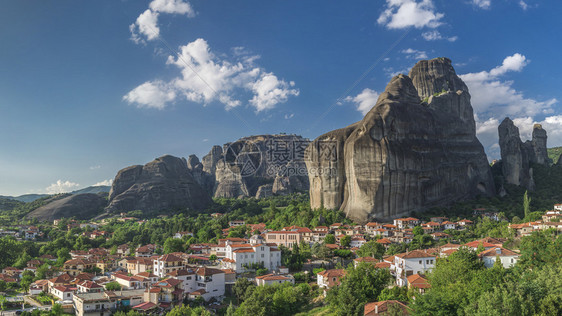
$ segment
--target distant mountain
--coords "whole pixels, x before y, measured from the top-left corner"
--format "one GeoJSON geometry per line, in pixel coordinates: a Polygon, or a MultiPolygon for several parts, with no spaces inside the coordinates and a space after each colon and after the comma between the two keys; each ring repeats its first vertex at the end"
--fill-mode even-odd
{"type": "MultiPolygon", "coordinates": [[[[49,196],[49,194],[24,194],[26,195],[14,196],[1,196],[0,194],[0,199],[5,199],[14,200],[27,203],[32,202],[38,199],[49,196]]],[[[90,193],[94,194],[103,193],[109,193],[111,188],[110,186],[90,186],[85,188],[73,191],[69,193],[74,195],[79,194],[83,194],[90,193]]]]}
{"type": "Polygon", "coordinates": [[[107,203],[107,201],[103,192],[96,194],[91,193],[79,194],[68,194],[57,196],[45,201],[45,204],[35,209],[25,216],[28,218],[36,218],[40,221],[51,221],[55,219],[75,217],[77,219],[88,219],[93,217],[102,212],[107,203]]]}
{"type": "Polygon", "coordinates": [[[17,197],[9,196],[0,196],[0,198],[14,200],[27,203],[32,202],[43,197],[45,197],[49,195],[47,194],[24,194],[26,195],[15,196],[17,197]]]}
{"type": "Polygon", "coordinates": [[[74,194],[80,194],[91,193],[95,194],[100,193],[109,193],[111,189],[111,186],[91,186],[89,187],[71,192],[69,193],[74,194]]]}

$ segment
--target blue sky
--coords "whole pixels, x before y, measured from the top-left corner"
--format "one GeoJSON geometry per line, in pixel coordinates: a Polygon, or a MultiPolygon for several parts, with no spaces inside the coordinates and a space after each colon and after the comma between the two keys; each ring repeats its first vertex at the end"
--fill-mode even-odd
{"type": "Polygon", "coordinates": [[[561,75],[560,52],[562,48],[562,4],[557,1],[511,0],[378,0],[346,2],[338,1],[255,1],[183,0],[107,1],[3,1],[0,5],[0,140],[0,195],[67,191],[111,180],[121,168],[135,164],[143,164],[163,154],[182,156],[206,154],[213,144],[222,144],[243,136],[279,132],[296,133],[311,138],[361,119],[394,74],[408,71],[417,60],[442,56],[451,58],[457,71],[468,84],[476,113],[478,134],[491,158],[498,158],[497,126],[505,116],[512,116],[525,138],[529,136],[533,122],[542,123],[549,133],[549,146],[562,145],[561,75]]]}

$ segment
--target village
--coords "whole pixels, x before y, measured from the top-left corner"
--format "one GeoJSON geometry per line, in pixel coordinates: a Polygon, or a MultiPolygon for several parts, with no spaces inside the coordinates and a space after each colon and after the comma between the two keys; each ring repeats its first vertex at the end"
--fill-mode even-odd
{"type": "MultiPolygon", "coordinates": [[[[12,313],[38,309],[47,310],[56,304],[61,306],[64,312],[80,316],[109,315],[123,307],[145,314],[161,314],[187,301],[199,301],[209,309],[215,311],[223,305],[225,298],[233,295],[233,289],[238,279],[244,278],[261,287],[275,284],[309,282],[325,294],[339,285],[348,265],[371,264],[378,269],[387,269],[394,279],[393,286],[400,287],[422,294],[431,287],[425,275],[433,270],[438,260],[445,258],[462,248],[474,250],[486,268],[491,268],[498,262],[507,269],[515,265],[520,257],[518,250],[505,248],[506,239],[486,237],[463,243],[456,243],[447,232],[467,230],[475,224],[472,220],[462,219],[454,222],[444,217],[431,217],[429,222],[409,217],[396,219],[391,223],[370,222],[362,226],[338,223],[311,228],[291,226],[278,230],[268,230],[265,223],[249,224],[242,220],[231,220],[223,231],[224,237],[216,243],[195,243],[190,245],[188,251],[164,253],[162,244],[146,244],[133,248],[124,243],[113,249],[97,248],[69,251],[70,258],[60,266],[56,265],[58,258],[47,254],[31,259],[25,263],[25,267],[3,267],[0,282],[7,284],[21,284],[26,275],[36,276],[39,268],[46,277],[28,284],[23,292],[10,298],[25,305],[12,313]],[[298,272],[283,265],[282,250],[304,245],[321,245],[336,254],[343,249],[352,255],[342,258],[334,255],[329,258],[309,258],[298,272]],[[449,240],[436,246],[389,255],[385,254],[391,245],[410,244],[417,234],[429,235],[434,241],[449,240]],[[229,231],[246,226],[247,237],[228,237],[229,231]],[[382,253],[362,256],[370,242],[378,244],[374,249],[382,249],[382,253]]],[[[537,231],[552,229],[559,233],[562,229],[562,204],[555,204],[553,210],[545,212],[541,220],[526,223],[510,224],[509,229],[516,239],[537,231]]],[[[87,228],[81,235],[91,239],[108,238],[112,235],[102,230],[104,223],[69,220],[66,229],[87,228]]],[[[37,226],[21,226],[19,230],[0,230],[0,235],[34,241],[44,233],[37,226]]],[[[406,305],[397,301],[379,301],[366,304],[364,315],[378,315],[385,312],[389,303],[399,304],[406,314],[406,305]]],[[[493,221],[504,221],[500,213],[474,210],[474,216],[493,221]]],[[[177,231],[172,238],[182,240],[192,237],[197,232],[177,231]]],[[[136,218],[122,216],[119,220],[144,223],[136,218]]],[[[60,226],[60,220],[55,220],[53,226],[60,226]]],[[[213,213],[214,218],[224,214],[213,213]]]]}

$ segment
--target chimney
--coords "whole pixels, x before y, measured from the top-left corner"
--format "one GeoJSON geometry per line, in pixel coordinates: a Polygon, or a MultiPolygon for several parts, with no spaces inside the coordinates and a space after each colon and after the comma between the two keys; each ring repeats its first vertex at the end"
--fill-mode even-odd
{"type": "Polygon", "coordinates": [[[378,305],[375,305],[375,314],[378,314],[378,305]]]}

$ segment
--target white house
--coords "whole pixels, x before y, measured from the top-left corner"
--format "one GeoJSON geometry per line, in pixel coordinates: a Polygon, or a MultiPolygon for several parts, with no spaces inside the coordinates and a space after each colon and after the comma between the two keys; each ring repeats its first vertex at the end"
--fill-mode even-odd
{"type": "Polygon", "coordinates": [[[507,249],[500,247],[496,247],[484,251],[477,255],[482,259],[484,264],[488,269],[494,266],[495,262],[499,259],[504,268],[509,268],[515,265],[519,258],[519,254],[507,249]]]}
{"type": "Polygon", "coordinates": [[[562,211],[562,204],[554,204],[554,210],[557,210],[562,211]]]}
{"type": "Polygon", "coordinates": [[[402,218],[394,219],[394,225],[400,229],[413,228],[421,223],[422,222],[418,219],[411,217],[407,217],[409,218],[402,218]]]}
{"type": "Polygon", "coordinates": [[[182,288],[185,293],[190,293],[199,289],[197,285],[196,278],[196,274],[194,270],[189,269],[185,268],[187,269],[176,270],[168,274],[168,276],[179,280],[182,281],[182,288]]]}
{"type": "Polygon", "coordinates": [[[90,293],[74,294],[72,298],[73,300],[73,304],[76,316],[110,316],[117,308],[117,306],[135,306],[143,303],[143,296],[144,290],[134,290],[109,292],[90,293]]]}
{"type": "Polygon", "coordinates": [[[265,275],[264,275],[256,277],[256,284],[259,286],[276,284],[280,284],[285,282],[289,282],[293,284],[295,283],[294,277],[291,275],[269,274],[265,275]]]}
{"type": "Polygon", "coordinates": [[[119,283],[124,290],[140,289],[144,288],[144,287],[139,279],[126,275],[118,273],[116,273],[111,276],[117,283],[119,283]]]}
{"type": "Polygon", "coordinates": [[[221,270],[217,269],[207,268],[197,268],[195,275],[195,280],[199,293],[205,300],[209,300],[210,298],[215,297],[223,296],[225,292],[225,272],[221,270]]]}
{"type": "Polygon", "coordinates": [[[352,237],[350,244],[350,247],[355,247],[359,248],[360,247],[367,242],[364,237],[358,236],[354,236],[356,237],[352,237]]]}
{"type": "Polygon", "coordinates": [[[424,274],[427,272],[432,270],[435,266],[436,256],[429,254],[424,251],[418,250],[408,252],[404,253],[395,255],[396,283],[397,285],[402,287],[407,285],[407,277],[414,274],[424,274]]]}
{"type": "Polygon", "coordinates": [[[62,286],[56,286],[51,288],[50,293],[58,298],[63,301],[72,300],[73,296],[73,295],[77,290],[77,288],[75,287],[60,285],[62,286]]]}
{"type": "Polygon", "coordinates": [[[81,293],[92,293],[101,292],[105,289],[103,287],[95,282],[87,280],[85,280],[77,285],[78,292],[81,293]]]}
{"type": "Polygon", "coordinates": [[[244,272],[249,269],[253,269],[260,265],[271,271],[278,269],[281,265],[281,252],[276,245],[271,244],[259,243],[262,241],[258,238],[250,238],[250,244],[232,244],[227,242],[225,252],[225,257],[221,263],[224,269],[231,269],[238,273],[244,272]]]}
{"type": "Polygon", "coordinates": [[[153,259],[154,274],[159,277],[162,278],[173,271],[180,270],[185,268],[185,264],[183,259],[173,254],[167,254],[159,257],[154,260],[153,259]]]}

